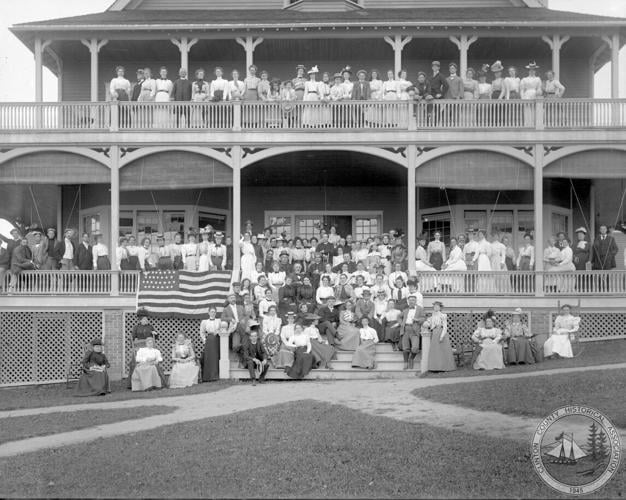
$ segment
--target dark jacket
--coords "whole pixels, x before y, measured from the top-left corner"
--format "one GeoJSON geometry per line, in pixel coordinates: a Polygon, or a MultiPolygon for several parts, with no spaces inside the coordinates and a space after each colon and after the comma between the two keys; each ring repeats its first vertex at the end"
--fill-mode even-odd
{"type": "Polygon", "coordinates": [[[593,245],[592,260],[592,268],[595,270],[605,270],[614,269],[616,265],[615,257],[618,252],[618,248],[614,238],[610,235],[606,235],[604,241],[599,234],[594,241],[593,245]]]}
{"type": "Polygon", "coordinates": [[[140,81],[136,82],[135,82],[132,87],[131,95],[130,100],[133,101],[138,101],[138,99],[141,93],[141,91],[143,80],[140,81]]]}
{"type": "Polygon", "coordinates": [[[327,321],[331,323],[338,323],[339,319],[338,311],[334,307],[330,308],[326,305],[320,307],[317,311],[317,313],[320,317],[320,324],[327,321]]]}
{"type": "Polygon", "coordinates": [[[438,74],[429,78],[428,81],[431,91],[431,95],[435,98],[442,99],[446,93],[447,89],[447,84],[446,79],[440,72],[438,74]]]}
{"type": "Polygon", "coordinates": [[[248,339],[246,339],[243,344],[242,349],[242,357],[245,363],[254,359],[262,361],[267,358],[267,354],[259,338],[255,345],[248,339]]]}
{"type": "Polygon", "coordinates": [[[174,101],[191,101],[192,87],[192,83],[187,79],[177,79],[173,84],[172,97],[174,101]]]}
{"type": "MultiPolygon", "coordinates": [[[[62,259],[66,249],[65,239],[61,239],[56,245],[53,252],[49,251],[49,255],[53,256],[59,264],[62,259]]],[[[77,244],[73,241],[71,241],[74,251],[74,255],[76,254],[77,244]]],[[[89,269],[93,268],[93,263],[92,265],[89,269]]]]}
{"type": "Polygon", "coordinates": [[[32,261],[32,254],[31,249],[27,246],[20,245],[13,250],[11,262],[11,273],[18,274],[25,270],[30,270],[34,269],[34,265],[32,261]]]}
{"type": "Polygon", "coordinates": [[[86,249],[82,242],[74,248],[74,257],[73,261],[75,266],[80,270],[89,270],[93,269],[93,260],[92,247],[90,244],[86,249]]]}
{"type": "Polygon", "coordinates": [[[352,100],[369,100],[371,96],[371,91],[369,82],[365,81],[361,89],[361,82],[356,81],[354,84],[352,94],[352,100]]]}

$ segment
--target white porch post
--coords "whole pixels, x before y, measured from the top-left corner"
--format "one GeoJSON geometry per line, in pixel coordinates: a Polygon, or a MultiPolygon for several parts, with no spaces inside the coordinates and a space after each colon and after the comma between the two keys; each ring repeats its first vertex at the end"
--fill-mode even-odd
{"type": "Polygon", "coordinates": [[[172,37],[171,42],[179,48],[181,59],[180,67],[183,68],[189,72],[188,67],[188,57],[190,49],[194,45],[198,42],[198,38],[194,38],[190,40],[186,37],[181,37],[180,40],[173,38],[172,37]]]}
{"type": "Polygon", "coordinates": [[[120,269],[117,268],[116,249],[119,236],[120,196],[119,157],[119,146],[110,146],[109,154],[111,161],[111,183],[110,187],[111,209],[110,238],[110,251],[111,269],[113,270],[111,282],[111,295],[115,296],[119,295],[119,273],[120,269]]]}
{"type": "Polygon", "coordinates": [[[603,36],[602,38],[607,44],[611,50],[611,99],[619,99],[619,42],[620,42],[618,32],[610,37],[608,36],[603,36]]]}
{"type": "Polygon", "coordinates": [[[543,200],[543,174],[544,152],[543,144],[535,144],[534,186],[534,216],[535,236],[534,240],[535,252],[535,296],[540,297],[544,296],[543,275],[544,268],[543,261],[543,200]]]}
{"type": "Polygon", "coordinates": [[[38,37],[35,41],[34,53],[35,63],[35,102],[43,102],[43,54],[45,49],[51,42],[51,40],[44,41],[38,37]]]}
{"type": "Polygon", "coordinates": [[[233,160],[233,182],[232,213],[232,219],[233,261],[233,274],[235,280],[239,278],[241,252],[239,248],[239,243],[241,232],[241,170],[242,150],[241,146],[233,146],[231,153],[233,160]]]}
{"type": "Polygon", "coordinates": [[[89,49],[91,58],[90,72],[91,78],[91,102],[98,102],[98,54],[101,48],[108,43],[107,39],[98,41],[96,38],[87,40],[82,38],[81,43],[89,49]]]}
{"type": "Polygon", "coordinates": [[[468,65],[468,60],[467,56],[469,47],[476,41],[478,40],[478,37],[474,35],[470,36],[466,35],[462,35],[459,37],[451,36],[449,37],[450,41],[456,45],[460,52],[459,71],[459,76],[464,79],[466,73],[468,65]]]}
{"type": "Polygon", "coordinates": [[[412,41],[412,37],[410,36],[402,37],[402,35],[395,35],[393,38],[389,36],[385,36],[384,39],[394,50],[394,72],[396,77],[397,77],[402,68],[402,52],[404,48],[408,43],[412,41]]]}
{"type": "Polygon", "coordinates": [[[542,36],[542,40],[549,45],[552,51],[552,71],[554,72],[556,80],[560,80],[560,52],[561,48],[570,38],[570,36],[563,36],[556,34],[551,37],[549,36],[542,36]]]}
{"type": "Polygon", "coordinates": [[[408,168],[407,183],[407,192],[408,228],[407,226],[408,269],[411,276],[416,274],[416,261],[415,257],[416,247],[416,214],[417,216],[416,180],[417,147],[413,145],[408,145],[407,150],[407,164],[408,168]]]}
{"type": "Polygon", "coordinates": [[[254,64],[254,54],[255,48],[265,40],[261,36],[255,39],[251,36],[247,36],[245,39],[240,37],[236,37],[236,42],[241,45],[244,49],[246,53],[246,72],[250,66],[254,64]]]}

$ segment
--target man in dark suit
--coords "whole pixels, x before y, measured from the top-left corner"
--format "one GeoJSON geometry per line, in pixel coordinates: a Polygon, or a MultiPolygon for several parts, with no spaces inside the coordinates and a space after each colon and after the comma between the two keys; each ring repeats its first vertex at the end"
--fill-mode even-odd
{"type": "Polygon", "coordinates": [[[357,74],[358,81],[354,83],[352,94],[352,100],[370,100],[371,96],[371,92],[370,85],[368,81],[366,81],[367,73],[365,70],[360,70],[357,74]]]}
{"type": "Polygon", "coordinates": [[[73,229],[67,228],[64,233],[64,238],[57,243],[54,250],[55,256],[61,270],[74,270],[74,255],[76,246],[73,240],[72,240],[74,233],[73,229]]]}
{"type": "Polygon", "coordinates": [[[592,266],[593,270],[607,270],[614,269],[616,265],[615,257],[618,251],[618,248],[614,238],[608,234],[608,227],[604,224],[599,227],[600,234],[599,234],[594,241],[592,249],[592,266]]]}
{"type": "Polygon", "coordinates": [[[258,380],[261,384],[265,381],[265,377],[269,369],[269,365],[266,352],[262,344],[258,339],[257,331],[252,330],[249,337],[243,344],[242,349],[242,358],[244,366],[249,370],[250,377],[252,381],[252,385],[256,385],[257,381],[255,372],[258,366],[260,373],[258,380]]]}
{"type": "Polygon", "coordinates": [[[415,295],[409,295],[407,301],[409,306],[403,311],[401,327],[401,343],[405,364],[404,369],[414,369],[414,360],[420,349],[421,326],[425,319],[423,315],[423,308],[417,304],[419,298],[415,295]]]}
{"type": "Polygon", "coordinates": [[[330,345],[334,345],[336,342],[336,330],[339,320],[339,315],[335,308],[336,299],[333,297],[329,297],[324,305],[321,306],[317,311],[318,316],[320,316],[318,327],[320,334],[325,335],[330,345]]]}
{"type": "MultiPolygon", "coordinates": [[[[431,66],[433,74],[428,80],[428,84],[430,88],[431,95],[435,100],[443,99],[447,91],[448,86],[447,85],[446,79],[440,72],[440,61],[433,61],[431,66]]],[[[432,125],[436,125],[438,117],[437,112],[431,103],[427,108],[428,115],[432,125]]]]}
{"type": "Polygon", "coordinates": [[[141,94],[141,90],[142,84],[144,80],[143,69],[139,68],[137,71],[137,80],[132,86],[130,100],[136,102],[141,94]]]}
{"type": "Polygon", "coordinates": [[[74,258],[73,262],[77,269],[82,270],[93,270],[93,258],[92,247],[89,242],[89,236],[87,233],[83,233],[81,243],[77,245],[76,249],[74,253],[74,258]]]}
{"type": "Polygon", "coordinates": [[[18,276],[25,270],[35,270],[35,265],[32,258],[32,252],[28,244],[28,239],[24,236],[20,240],[20,244],[13,248],[11,262],[11,281],[9,287],[9,293],[14,291],[18,281],[18,276]]]}
{"type": "MultiPolygon", "coordinates": [[[[179,102],[190,102],[192,95],[192,83],[188,80],[187,70],[184,68],[180,68],[179,73],[179,77],[173,84],[172,94],[171,95],[173,100],[179,102]]],[[[185,127],[189,119],[189,106],[183,106],[181,105],[176,107],[175,116],[176,114],[176,126],[178,127],[182,126],[185,127]]]]}
{"type": "Polygon", "coordinates": [[[228,322],[229,326],[233,324],[236,325],[232,337],[232,348],[234,352],[240,353],[241,349],[248,325],[248,319],[244,307],[237,304],[237,298],[234,293],[230,293],[228,297],[228,305],[224,307],[223,311],[221,315],[221,320],[228,322]]]}

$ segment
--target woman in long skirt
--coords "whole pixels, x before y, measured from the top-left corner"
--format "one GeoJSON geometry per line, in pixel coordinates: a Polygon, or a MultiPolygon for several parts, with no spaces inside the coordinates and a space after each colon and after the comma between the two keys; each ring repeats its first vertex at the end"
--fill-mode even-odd
{"type": "Polygon", "coordinates": [[[502,344],[500,342],[502,335],[502,331],[498,328],[494,328],[494,323],[492,318],[489,317],[484,320],[484,326],[479,326],[472,336],[472,340],[480,346],[480,352],[473,365],[474,369],[479,370],[483,369],[485,370],[500,369],[504,368],[502,344]]]}
{"type": "Polygon", "coordinates": [[[256,274],[256,255],[254,247],[251,242],[251,233],[245,233],[239,244],[240,250],[242,254],[241,259],[241,279],[243,280],[247,278],[252,281],[256,274]]]}
{"type": "Polygon", "coordinates": [[[281,345],[276,355],[271,360],[276,368],[287,368],[291,367],[294,361],[294,355],[295,347],[293,341],[293,337],[295,330],[295,313],[290,311],[286,314],[287,324],[281,327],[280,335],[281,345]]]}
{"type": "Polygon", "coordinates": [[[456,366],[449,336],[447,330],[447,315],[441,312],[443,305],[440,301],[433,302],[433,313],[422,325],[421,331],[422,339],[422,357],[420,369],[422,375],[429,371],[435,372],[450,371],[456,370],[456,366]]]}
{"type": "Polygon", "coordinates": [[[396,308],[396,303],[394,299],[389,299],[387,303],[387,310],[385,313],[382,324],[384,333],[384,337],[383,342],[388,342],[392,343],[394,352],[399,350],[399,344],[401,340],[401,333],[402,311],[396,308]]]}
{"type": "Polygon", "coordinates": [[[182,257],[184,265],[184,269],[188,271],[198,271],[198,266],[199,252],[198,245],[196,242],[196,236],[191,233],[188,236],[188,243],[182,246],[182,257]]]}
{"type": "Polygon", "coordinates": [[[202,321],[200,325],[200,337],[204,345],[204,349],[202,359],[202,381],[207,382],[214,381],[219,379],[220,338],[218,334],[220,330],[222,321],[217,316],[217,309],[212,305],[209,309],[209,318],[202,321]]]}
{"type": "Polygon", "coordinates": [[[165,386],[162,370],[159,369],[163,360],[161,352],[154,347],[154,339],[150,337],[145,339],[145,347],[138,348],[135,358],[136,364],[131,377],[132,391],[145,391],[153,389],[159,389],[165,386]]]}
{"type": "Polygon", "coordinates": [[[570,334],[578,332],[580,323],[580,317],[576,317],[570,314],[571,308],[566,304],[561,307],[561,314],[555,319],[553,332],[544,344],[544,356],[548,357],[556,355],[560,357],[569,358],[573,358],[573,353],[570,338],[570,334]]]}
{"type": "Polygon", "coordinates": [[[314,358],[311,352],[311,343],[308,335],[304,333],[302,325],[296,324],[294,328],[294,333],[292,337],[292,341],[294,346],[294,360],[292,365],[285,371],[290,378],[297,379],[302,379],[310,372],[313,367],[314,362],[314,358]]]}
{"type": "Polygon", "coordinates": [[[531,335],[528,326],[521,323],[522,308],[517,308],[511,314],[511,321],[507,323],[504,329],[504,338],[508,340],[508,347],[507,358],[509,364],[516,364],[520,363],[531,364],[535,364],[535,358],[533,354],[531,335]]]}
{"type": "Polygon", "coordinates": [[[354,306],[350,300],[345,303],[345,309],[340,314],[340,318],[339,325],[337,329],[337,335],[335,347],[339,350],[352,351],[356,350],[360,342],[360,337],[359,330],[355,325],[357,319],[353,310],[354,306]]]}
{"type": "Polygon", "coordinates": [[[104,395],[111,392],[107,370],[110,365],[102,348],[102,343],[100,339],[96,339],[91,342],[92,349],[85,356],[82,363],[82,371],[74,396],[87,396],[104,395]]]}
{"type": "Polygon", "coordinates": [[[362,326],[359,331],[360,339],[360,343],[353,355],[351,366],[353,367],[371,369],[375,368],[375,363],[376,345],[379,340],[375,329],[369,326],[369,318],[365,316],[361,318],[361,324],[362,326]]]}
{"type": "Polygon", "coordinates": [[[183,333],[179,333],[176,338],[176,341],[172,348],[172,369],[170,375],[169,384],[170,388],[180,388],[189,387],[198,383],[199,368],[191,340],[183,333]]]}
{"type": "Polygon", "coordinates": [[[311,345],[311,352],[314,357],[314,368],[323,368],[332,369],[330,362],[334,357],[336,352],[333,346],[329,345],[328,341],[321,337],[319,330],[317,327],[320,317],[315,314],[308,313],[305,317],[305,321],[309,322],[309,325],[303,330],[309,337],[311,345]]]}

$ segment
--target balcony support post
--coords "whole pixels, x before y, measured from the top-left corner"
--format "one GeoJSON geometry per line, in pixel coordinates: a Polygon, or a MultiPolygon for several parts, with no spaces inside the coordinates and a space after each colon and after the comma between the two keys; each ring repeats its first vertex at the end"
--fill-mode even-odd
{"type": "Polygon", "coordinates": [[[611,37],[607,36],[603,36],[602,38],[607,44],[611,50],[611,99],[619,99],[619,56],[620,44],[619,33],[614,33],[611,37]]]}
{"type": "Polygon", "coordinates": [[[173,38],[172,37],[171,42],[178,47],[180,52],[181,58],[180,67],[185,69],[188,73],[188,57],[190,49],[198,42],[198,38],[191,39],[191,40],[186,37],[181,37],[181,40],[173,38]]]}
{"type": "Polygon", "coordinates": [[[46,48],[51,44],[51,40],[43,40],[37,37],[35,40],[34,54],[35,62],[35,102],[43,102],[43,55],[46,48]]]}
{"type": "Polygon", "coordinates": [[[476,41],[478,40],[478,37],[474,35],[470,36],[466,35],[461,35],[460,37],[450,36],[449,38],[451,42],[455,44],[458,48],[460,53],[459,68],[459,76],[464,79],[467,71],[468,64],[468,60],[467,56],[469,47],[476,41]]]}
{"type": "Polygon", "coordinates": [[[91,98],[91,102],[98,102],[98,56],[100,49],[108,43],[107,39],[100,40],[94,39],[82,39],[81,43],[89,49],[90,53],[90,57],[91,93],[90,91],[91,98]]]}
{"type": "Polygon", "coordinates": [[[257,46],[265,40],[261,37],[254,39],[251,35],[244,38],[240,37],[236,37],[236,42],[241,45],[244,49],[246,53],[246,73],[250,66],[254,64],[254,52],[257,46]]]}
{"type": "Polygon", "coordinates": [[[535,251],[535,297],[544,297],[544,284],[543,273],[544,269],[541,246],[543,242],[543,174],[544,152],[543,144],[538,144],[535,144],[534,158],[535,160],[534,169],[534,219],[535,235],[534,239],[535,251]]]}
{"type": "Polygon", "coordinates": [[[233,179],[232,214],[232,230],[233,252],[233,279],[238,281],[239,277],[241,253],[239,246],[241,231],[241,172],[242,150],[241,146],[232,146],[231,152],[233,172],[233,179]]]}
{"type": "Polygon", "coordinates": [[[110,158],[111,180],[110,188],[111,208],[110,241],[110,252],[111,268],[113,272],[111,278],[111,296],[119,296],[119,288],[120,270],[117,266],[116,249],[118,244],[119,234],[120,200],[120,188],[119,165],[120,155],[119,146],[114,145],[110,147],[109,154],[110,158]]]}
{"type": "Polygon", "coordinates": [[[395,35],[393,38],[389,36],[384,37],[385,42],[389,44],[394,51],[394,73],[397,78],[402,68],[402,52],[404,48],[408,43],[412,41],[412,37],[410,36],[402,37],[402,35],[395,35]]]}
{"type": "Polygon", "coordinates": [[[560,52],[561,48],[570,38],[570,36],[563,36],[556,34],[551,37],[549,36],[542,36],[542,40],[549,45],[552,51],[552,70],[554,73],[556,80],[560,80],[560,52]]]}
{"type": "Polygon", "coordinates": [[[417,149],[416,145],[410,144],[407,148],[407,165],[408,169],[407,182],[407,204],[408,208],[407,221],[407,230],[408,268],[410,277],[416,275],[416,260],[415,256],[416,248],[416,233],[417,225],[416,221],[417,213],[417,198],[416,194],[417,190],[416,181],[417,149]]]}

